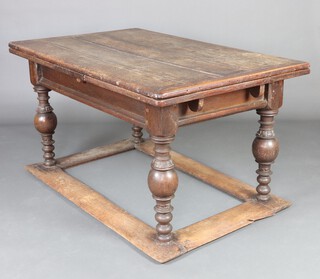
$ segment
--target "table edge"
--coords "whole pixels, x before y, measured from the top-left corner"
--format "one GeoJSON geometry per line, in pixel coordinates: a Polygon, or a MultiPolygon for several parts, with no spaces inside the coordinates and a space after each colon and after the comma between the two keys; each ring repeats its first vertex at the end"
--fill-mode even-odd
{"type": "Polygon", "coordinates": [[[134,98],[150,104],[163,106],[159,104],[165,102],[173,98],[185,97],[191,94],[195,95],[205,91],[224,89],[226,87],[237,87],[244,83],[248,83],[264,79],[271,79],[276,76],[277,80],[281,79],[287,79],[298,76],[305,75],[310,73],[310,63],[296,60],[291,60],[298,63],[292,65],[280,67],[275,70],[269,70],[242,75],[241,76],[237,75],[212,82],[204,83],[200,85],[193,85],[188,87],[184,87],[180,89],[174,89],[160,92],[147,92],[143,91],[137,92],[124,87],[119,86],[101,79],[98,77],[85,72],[79,72],[76,68],[48,61],[20,48],[16,44],[15,46],[15,41],[9,43],[9,52],[33,62],[42,65],[46,65],[50,64],[52,68],[59,68],[88,77],[91,81],[95,80],[100,83],[103,83],[112,88],[113,91],[122,95],[124,92],[134,98]]]}

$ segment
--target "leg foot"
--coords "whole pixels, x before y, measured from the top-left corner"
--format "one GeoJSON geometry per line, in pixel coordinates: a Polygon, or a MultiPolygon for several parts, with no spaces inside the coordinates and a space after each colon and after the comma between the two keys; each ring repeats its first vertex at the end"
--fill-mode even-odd
{"type": "Polygon", "coordinates": [[[34,124],[36,129],[40,132],[42,139],[43,148],[42,149],[44,153],[43,157],[44,159],[44,165],[49,167],[55,165],[55,158],[54,160],[55,153],[53,152],[54,148],[54,141],[52,136],[57,125],[57,120],[56,116],[53,111],[53,109],[50,105],[48,100],[50,98],[48,94],[50,90],[42,86],[34,86],[34,91],[38,94],[38,98],[39,104],[37,109],[37,113],[34,118],[34,124]]]}
{"type": "Polygon", "coordinates": [[[151,166],[152,167],[149,173],[148,180],[148,184],[151,191],[156,202],[155,211],[156,211],[155,218],[158,223],[156,227],[157,233],[157,239],[162,242],[169,242],[172,238],[172,227],[170,223],[172,219],[172,213],[173,207],[171,206],[171,202],[178,185],[178,177],[174,169],[174,165],[170,156],[170,144],[173,140],[173,137],[155,137],[151,136],[152,141],[155,143],[155,156],[151,166]]]}
{"type": "Polygon", "coordinates": [[[262,201],[266,201],[270,198],[269,194],[271,190],[269,186],[271,179],[271,165],[277,157],[279,150],[279,144],[274,132],[274,118],[277,113],[277,110],[265,110],[257,110],[257,112],[260,116],[260,127],[253,142],[252,149],[255,159],[259,166],[258,170],[256,171],[258,175],[257,180],[259,184],[256,189],[257,191],[257,199],[262,201]]]}

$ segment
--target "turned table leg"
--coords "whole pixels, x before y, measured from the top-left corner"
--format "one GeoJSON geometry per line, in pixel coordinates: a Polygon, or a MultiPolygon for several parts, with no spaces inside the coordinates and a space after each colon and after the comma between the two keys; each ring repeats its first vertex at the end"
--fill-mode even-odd
{"type": "Polygon", "coordinates": [[[143,134],[142,132],[142,128],[137,126],[133,125],[132,130],[132,138],[133,138],[132,140],[134,144],[139,144],[143,142],[143,137],[142,139],[143,134]]]}
{"type": "Polygon", "coordinates": [[[151,191],[156,202],[155,211],[156,211],[155,218],[158,223],[156,227],[157,235],[157,239],[162,242],[169,242],[172,238],[172,226],[170,223],[172,219],[172,213],[173,207],[171,206],[171,202],[178,185],[178,177],[174,169],[174,165],[171,159],[170,152],[170,143],[173,141],[174,137],[162,137],[150,136],[155,145],[154,148],[155,154],[148,177],[148,184],[151,191]]]}
{"type": "Polygon", "coordinates": [[[37,108],[37,112],[34,118],[34,124],[36,129],[40,132],[42,139],[43,148],[42,149],[44,153],[43,157],[45,166],[51,166],[55,165],[55,158],[54,160],[55,153],[53,152],[54,148],[54,141],[52,136],[57,125],[57,120],[56,116],[53,111],[53,109],[50,105],[48,100],[50,98],[48,94],[50,90],[42,86],[36,85],[33,90],[38,94],[38,99],[39,103],[37,108]]]}
{"type": "Polygon", "coordinates": [[[262,109],[256,111],[260,116],[260,126],[259,130],[256,134],[256,138],[253,142],[252,148],[255,159],[259,166],[258,170],[256,171],[258,175],[257,180],[259,184],[256,189],[257,191],[257,199],[263,201],[267,201],[269,198],[270,188],[269,184],[271,180],[271,165],[277,157],[279,150],[279,145],[278,140],[275,136],[274,129],[274,118],[277,113],[277,110],[267,110],[262,109]]]}

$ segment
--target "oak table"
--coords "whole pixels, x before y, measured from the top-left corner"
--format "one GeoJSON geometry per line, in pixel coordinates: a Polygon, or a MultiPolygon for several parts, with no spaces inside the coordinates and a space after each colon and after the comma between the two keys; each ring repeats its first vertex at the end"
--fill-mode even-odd
{"type": "Polygon", "coordinates": [[[126,30],[13,42],[9,44],[10,52],[29,60],[30,77],[39,101],[34,123],[42,138],[44,162],[27,166],[27,170],[55,190],[120,235],[155,260],[163,263],[260,219],[271,216],[289,206],[289,202],[270,194],[271,165],[277,156],[279,148],[278,141],[274,133],[274,118],[282,104],[284,80],[309,73],[309,63],[271,56],[177,37],[140,29],[126,30]],[[178,127],[254,109],[260,116],[260,127],[252,144],[253,154],[258,165],[257,189],[249,185],[180,154],[170,150],[170,143],[174,140],[178,127]],[[147,225],[83,183],[65,172],[66,168],[134,149],[154,156],[148,178],[148,185],[156,203],[155,210],[156,228],[147,225]],[[61,158],[55,159],[53,135],[58,121],[49,102],[48,93],[50,89],[133,124],[132,138],[61,158]],[[171,202],[178,185],[178,179],[175,167],[242,201],[240,205],[181,229],[172,232],[172,209],[171,202]],[[150,139],[143,139],[142,134],[143,127],[150,135],[150,139]]]}

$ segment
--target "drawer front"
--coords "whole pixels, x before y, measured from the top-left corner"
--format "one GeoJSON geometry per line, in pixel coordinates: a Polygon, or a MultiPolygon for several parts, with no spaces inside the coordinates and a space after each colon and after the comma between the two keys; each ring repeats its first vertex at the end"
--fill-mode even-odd
{"type": "Polygon", "coordinates": [[[222,94],[216,95],[202,99],[195,100],[179,104],[179,124],[180,126],[197,122],[207,120],[224,116],[236,113],[253,109],[263,108],[267,105],[267,101],[265,99],[265,86],[263,85],[261,86],[239,90],[222,94]]]}

